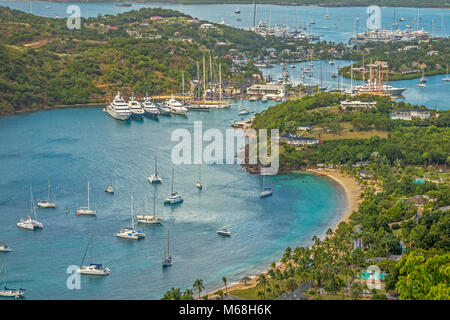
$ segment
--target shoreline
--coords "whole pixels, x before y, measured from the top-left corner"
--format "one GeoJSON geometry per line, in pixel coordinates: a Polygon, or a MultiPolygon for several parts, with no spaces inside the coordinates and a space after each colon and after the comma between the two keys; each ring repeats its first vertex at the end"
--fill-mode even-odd
{"type": "MultiPolygon", "coordinates": [[[[360,196],[363,190],[363,188],[354,177],[342,173],[338,171],[332,171],[328,169],[321,170],[315,169],[307,169],[305,170],[296,170],[290,172],[305,173],[317,176],[323,176],[328,178],[343,188],[345,196],[347,200],[347,209],[343,212],[338,221],[332,229],[333,233],[338,227],[341,222],[349,222],[352,213],[357,210],[362,200],[360,196]]],[[[249,289],[256,286],[257,278],[261,273],[266,273],[269,269],[265,271],[259,272],[255,275],[248,277],[252,279],[248,281],[246,285],[240,282],[233,282],[227,286],[229,294],[231,291],[249,289]]],[[[214,292],[221,290],[223,290],[225,294],[225,287],[221,287],[205,294],[212,300],[218,296],[214,292]]],[[[277,267],[280,267],[280,262],[277,262],[277,267]]]]}

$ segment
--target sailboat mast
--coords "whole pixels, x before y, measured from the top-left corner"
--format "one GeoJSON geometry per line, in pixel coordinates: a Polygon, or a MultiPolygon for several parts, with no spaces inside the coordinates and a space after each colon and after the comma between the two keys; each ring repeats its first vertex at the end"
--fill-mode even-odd
{"type": "Polygon", "coordinates": [[[184,95],[185,97],[184,88],[185,85],[184,80],[184,71],[182,68],[182,104],[184,107],[184,98],[185,100],[184,95]]]}
{"type": "Polygon", "coordinates": [[[48,181],[48,204],[50,201],[50,181],[48,181]]]}
{"type": "Polygon", "coordinates": [[[170,231],[168,231],[168,257],[170,257],[170,231]]]}
{"type": "Polygon", "coordinates": [[[93,236],[91,233],[90,246],[90,251],[89,260],[89,264],[93,263],[92,262],[92,258],[93,242],[93,236]]]}
{"type": "Polygon", "coordinates": [[[174,180],[174,170],[172,167],[172,179],[171,190],[171,194],[173,194],[173,190],[174,180]]]}
{"type": "Polygon", "coordinates": [[[156,192],[154,192],[154,196],[153,209],[153,219],[155,219],[156,215],[156,192]]]}
{"type": "Polygon", "coordinates": [[[89,211],[90,207],[90,185],[88,180],[88,191],[87,189],[88,193],[87,191],[88,195],[88,206],[87,206],[89,211]]]}
{"type": "Polygon", "coordinates": [[[222,85],[221,70],[221,65],[219,62],[219,100],[221,104],[222,101],[222,85]]]}
{"type": "Polygon", "coordinates": [[[156,152],[155,155],[155,175],[157,175],[157,161],[156,152]]]}
{"type": "Polygon", "coordinates": [[[206,74],[205,57],[203,53],[203,95],[204,99],[206,95],[206,74]]]}
{"type": "Polygon", "coordinates": [[[130,199],[131,209],[131,216],[132,224],[131,226],[134,231],[134,219],[133,204],[133,198],[131,195],[130,199]]]}
{"type": "Polygon", "coordinates": [[[213,78],[213,71],[212,54],[210,50],[210,80],[211,84],[210,87],[211,91],[211,95],[212,97],[214,93],[215,94],[213,78]]]}
{"type": "Polygon", "coordinates": [[[145,220],[145,200],[143,200],[143,217],[145,220]]]}
{"type": "Polygon", "coordinates": [[[197,98],[200,99],[200,83],[199,64],[197,60],[197,62],[197,98]]]}

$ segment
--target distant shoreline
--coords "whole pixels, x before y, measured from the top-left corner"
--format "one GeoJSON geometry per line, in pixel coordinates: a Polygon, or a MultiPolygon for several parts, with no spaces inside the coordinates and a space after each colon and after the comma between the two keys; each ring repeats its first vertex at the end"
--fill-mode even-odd
{"type": "MultiPolygon", "coordinates": [[[[360,196],[363,190],[359,183],[353,177],[344,174],[338,171],[332,171],[328,169],[321,170],[315,169],[307,169],[305,170],[295,170],[290,173],[304,173],[316,176],[324,176],[334,181],[344,189],[344,193],[346,197],[348,206],[347,210],[343,212],[339,220],[335,225],[332,230],[335,231],[341,222],[349,222],[351,214],[358,209],[361,202],[360,196]]],[[[233,282],[228,286],[228,292],[236,290],[242,290],[252,288],[256,286],[257,278],[259,274],[267,273],[268,270],[260,272],[253,276],[248,276],[252,279],[247,282],[247,286],[240,282],[233,282]]],[[[210,299],[218,296],[214,292],[221,290],[225,291],[225,286],[207,293],[207,294],[210,299]]],[[[277,267],[279,267],[281,263],[277,262],[277,267]]]]}

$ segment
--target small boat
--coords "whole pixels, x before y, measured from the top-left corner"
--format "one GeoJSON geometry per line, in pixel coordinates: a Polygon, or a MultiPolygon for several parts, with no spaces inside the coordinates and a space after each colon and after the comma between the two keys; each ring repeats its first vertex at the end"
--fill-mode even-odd
{"type": "Polygon", "coordinates": [[[258,97],[257,96],[253,96],[251,97],[250,97],[249,101],[253,102],[258,101],[258,97]]]}
{"type": "Polygon", "coordinates": [[[239,111],[238,114],[239,115],[246,115],[250,113],[251,112],[247,109],[243,109],[239,111]]]}
{"type": "Polygon", "coordinates": [[[143,205],[143,213],[141,216],[137,216],[136,219],[138,222],[139,223],[156,225],[155,224],[161,225],[164,219],[156,217],[156,192],[154,192],[153,212],[153,216],[146,216],[145,213],[145,202],[143,205]]]}
{"type": "MultiPolygon", "coordinates": [[[[265,187],[260,193],[260,198],[264,198],[272,195],[272,188],[268,187],[265,187]]],[[[261,175],[262,179],[261,177],[261,190],[264,184],[264,175],[261,175]]]]}
{"type": "Polygon", "coordinates": [[[201,183],[201,166],[199,166],[199,178],[196,184],[196,187],[201,190],[202,190],[202,186],[203,187],[201,183]]]}
{"type": "Polygon", "coordinates": [[[110,173],[110,185],[107,186],[105,190],[105,192],[110,194],[114,194],[114,189],[112,185],[112,176],[110,173]]]}
{"type": "Polygon", "coordinates": [[[106,266],[99,264],[92,263],[93,251],[93,235],[91,235],[91,236],[82,261],[78,270],[78,273],[82,275],[106,276],[110,274],[110,269],[106,266]],[[83,264],[88,250],[88,248],[90,252],[89,255],[89,265],[84,266],[83,264]]]}
{"type": "Polygon", "coordinates": [[[420,79],[420,83],[426,83],[427,81],[427,80],[424,74],[424,70],[422,70],[422,75],[420,79]]]}
{"type": "Polygon", "coordinates": [[[327,28],[328,30],[328,26],[322,26],[322,29],[326,30],[327,28]]]}
{"type": "Polygon", "coordinates": [[[145,238],[145,234],[141,232],[135,230],[134,221],[134,211],[133,198],[131,195],[131,201],[130,199],[131,205],[131,227],[127,227],[123,228],[120,232],[116,234],[116,237],[124,239],[137,240],[143,239],[145,238]]]}
{"type": "Polygon", "coordinates": [[[417,84],[418,87],[425,88],[427,85],[424,83],[421,83],[417,84]]]}
{"type": "Polygon", "coordinates": [[[265,95],[263,96],[261,101],[264,103],[268,101],[268,99],[267,95],[265,95]]]}
{"type": "Polygon", "coordinates": [[[11,252],[13,251],[11,247],[10,247],[5,244],[0,243],[0,252],[11,252]]]}
{"type": "Polygon", "coordinates": [[[144,99],[142,106],[144,110],[144,116],[154,119],[158,119],[158,115],[160,114],[160,111],[156,105],[152,102],[150,97],[147,95],[144,99]]]}
{"type": "Polygon", "coordinates": [[[236,8],[234,11],[235,14],[240,14],[241,13],[240,9],[236,8]]]}
{"type": "Polygon", "coordinates": [[[17,290],[18,289],[13,289],[7,288],[7,266],[6,261],[3,267],[4,277],[4,287],[1,291],[0,289],[0,297],[5,297],[18,299],[24,297],[26,290],[21,288],[17,290]]]}
{"type": "Polygon", "coordinates": [[[97,214],[97,211],[95,210],[91,210],[90,207],[90,184],[88,180],[87,196],[88,194],[88,202],[87,207],[81,207],[77,210],[75,214],[78,215],[87,215],[92,216],[97,214]]]}
{"type": "Polygon", "coordinates": [[[166,106],[162,104],[158,103],[156,105],[160,113],[160,115],[165,116],[170,116],[171,113],[169,108],[166,106]]]}
{"type": "Polygon", "coordinates": [[[170,205],[183,202],[183,198],[176,192],[173,191],[174,177],[174,170],[172,167],[172,178],[171,193],[169,197],[164,200],[165,205],[166,204],[170,204],[170,205]]]}
{"type": "Polygon", "coordinates": [[[296,68],[296,65],[295,64],[291,64],[290,67],[291,68],[296,68]]]}
{"type": "Polygon", "coordinates": [[[173,264],[173,260],[171,255],[170,254],[170,234],[168,229],[168,243],[167,241],[168,247],[167,256],[164,257],[162,262],[162,266],[165,267],[172,266],[173,264]]]}
{"type": "Polygon", "coordinates": [[[50,181],[48,181],[48,196],[47,200],[39,200],[37,204],[38,207],[45,208],[56,208],[56,203],[50,201],[50,192],[51,188],[50,185],[50,181]]]}
{"type": "Polygon", "coordinates": [[[134,119],[143,119],[144,113],[144,108],[141,106],[139,102],[135,100],[134,93],[132,93],[132,95],[129,101],[128,102],[128,107],[131,113],[131,118],[134,119]]]}
{"type": "Polygon", "coordinates": [[[398,20],[402,22],[406,20],[404,19],[406,18],[402,17],[398,20]]]}
{"type": "Polygon", "coordinates": [[[154,183],[162,183],[162,179],[158,174],[157,166],[157,162],[156,153],[155,155],[155,170],[154,174],[150,175],[148,179],[149,182],[153,184],[154,183]]]}
{"type": "Polygon", "coordinates": [[[39,222],[37,219],[37,215],[33,197],[31,184],[30,186],[30,213],[26,218],[22,218],[17,224],[17,227],[27,230],[33,230],[41,228],[43,228],[43,223],[39,222]],[[32,218],[33,214],[35,219],[32,218]]]}
{"type": "Polygon", "coordinates": [[[226,229],[221,229],[216,232],[218,235],[230,237],[231,236],[231,232],[226,229]]]}
{"type": "Polygon", "coordinates": [[[330,65],[334,65],[335,63],[335,61],[334,60],[330,60],[329,63],[330,65]]]}
{"type": "Polygon", "coordinates": [[[337,78],[337,76],[334,72],[331,76],[333,78],[337,78]]]}

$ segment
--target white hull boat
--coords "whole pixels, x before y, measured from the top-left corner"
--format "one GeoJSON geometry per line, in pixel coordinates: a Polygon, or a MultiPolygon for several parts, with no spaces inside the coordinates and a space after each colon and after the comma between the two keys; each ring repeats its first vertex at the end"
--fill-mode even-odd
{"type": "Polygon", "coordinates": [[[96,212],[98,211],[90,209],[90,184],[88,180],[88,191],[87,189],[88,197],[88,206],[86,207],[81,207],[77,210],[75,214],[79,216],[81,215],[94,216],[98,213],[96,212]]]}

